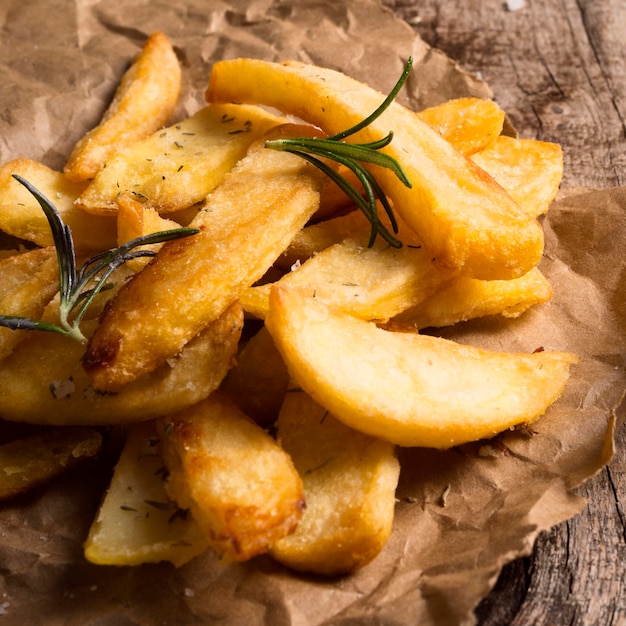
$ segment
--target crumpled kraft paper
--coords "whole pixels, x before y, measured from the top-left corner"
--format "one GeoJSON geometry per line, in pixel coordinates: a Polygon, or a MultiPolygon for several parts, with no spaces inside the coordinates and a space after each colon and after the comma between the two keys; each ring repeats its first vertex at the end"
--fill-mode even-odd
{"type": "MultiPolygon", "coordinates": [[[[537,533],[578,513],[586,504],[572,489],[604,467],[612,455],[614,432],[624,418],[619,410],[626,384],[625,350],[626,290],[623,251],[626,247],[626,188],[596,191],[568,190],[545,217],[546,253],[541,266],[556,291],[553,299],[515,320],[486,318],[447,329],[443,334],[458,341],[503,350],[568,349],[582,356],[562,397],[539,422],[496,438],[444,452],[420,449],[400,450],[402,468],[394,533],[378,559],[351,577],[331,579],[292,573],[264,556],[244,564],[221,565],[208,553],[177,569],[167,564],[127,568],[93,566],[83,559],[82,544],[110,474],[108,458],[0,508],[0,617],[5,624],[91,625],[162,624],[261,624],[303,626],[318,624],[450,625],[474,623],[472,610],[491,589],[504,562],[529,553],[537,533]]],[[[124,69],[152,31],[162,29],[175,45],[183,65],[184,85],[177,117],[182,117],[200,108],[212,60],[240,56],[280,60],[294,58],[339,69],[386,92],[395,82],[409,53],[415,57],[415,69],[401,100],[417,109],[460,95],[491,96],[490,88],[417,38],[410,28],[373,0],[347,0],[343,2],[267,0],[181,0],[177,2],[132,0],[4,0],[0,12],[0,163],[23,155],[60,169],[76,140],[99,120],[124,69]]]]}

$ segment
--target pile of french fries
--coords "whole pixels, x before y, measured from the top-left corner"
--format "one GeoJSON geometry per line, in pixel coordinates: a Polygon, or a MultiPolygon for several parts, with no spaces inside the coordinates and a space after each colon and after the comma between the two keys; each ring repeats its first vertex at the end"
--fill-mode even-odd
{"type": "Polygon", "coordinates": [[[383,150],[400,162],[412,185],[408,188],[386,169],[371,166],[398,219],[399,249],[378,239],[370,246],[370,223],[325,174],[300,156],[265,148],[269,138],[333,135],[365,119],[385,96],[336,71],[294,62],[280,64],[246,58],[214,63],[203,109],[167,128],[179,95],[181,71],[171,44],[161,32],[153,34],[126,74],[100,124],[78,142],[61,173],[23,157],[0,167],[0,230],[29,244],[1,254],[0,314],[54,321],[59,317],[59,275],[50,227],[36,199],[13,177],[16,173],[46,195],[73,233],[77,256],[82,260],[141,236],[187,225],[199,229],[195,235],[153,246],[154,258],[134,257],[114,273],[111,288],[100,293],[81,322],[86,345],[59,334],[0,328],[0,418],[50,427],[46,435],[1,447],[0,495],[5,498],[41,482],[43,469],[31,470],[25,459],[42,458],[54,438],[66,439],[71,450],[48,461],[42,476],[55,476],[74,459],[97,455],[99,427],[122,428],[126,443],[85,545],[85,557],[94,563],[128,565],[167,560],[179,566],[209,548],[226,561],[243,561],[266,552],[291,569],[332,575],[349,573],[373,560],[391,534],[399,471],[397,446],[447,448],[482,439],[539,418],[561,393],[577,356],[566,352],[501,353],[456,343],[420,331],[487,315],[515,317],[552,297],[551,286],[537,267],[544,247],[539,220],[557,193],[564,165],[559,145],[503,136],[504,112],[492,101],[464,97],[417,113],[395,103],[354,138],[371,142],[393,131],[393,141],[383,150]]]}

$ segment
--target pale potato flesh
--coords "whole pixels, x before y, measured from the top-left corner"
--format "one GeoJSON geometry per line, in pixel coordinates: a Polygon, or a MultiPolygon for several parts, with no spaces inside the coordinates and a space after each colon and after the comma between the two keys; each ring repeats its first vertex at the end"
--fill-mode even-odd
{"type": "Polygon", "coordinates": [[[162,452],[169,473],[166,489],[179,505],[190,510],[213,550],[224,560],[243,561],[267,551],[274,543],[294,530],[302,514],[304,500],[301,480],[289,456],[265,431],[237,409],[228,399],[216,393],[201,403],[159,421],[162,452]]]}
{"type": "MultiPolygon", "coordinates": [[[[430,253],[423,247],[418,248],[406,247],[398,249],[379,243],[370,248],[364,246],[351,239],[347,239],[320,252],[280,279],[279,284],[307,288],[309,293],[346,312],[363,319],[385,321],[425,300],[443,284],[450,280],[450,275],[439,270],[432,260],[430,253]]],[[[276,282],[249,288],[241,297],[242,306],[248,312],[264,320],[267,313],[270,290],[276,282]]]]}
{"type": "Polygon", "coordinates": [[[241,295],[245,289],[261,278],[293,237],[305,224],[319,204],[319,188],[323,183],[322,174],[297,156],[265,149],[258,143],[213,192],[190,226],[199,228],[201,232],[190,237],[166,243],[151,263],[120,290],[107,309],[88,346],[83,363],[94,386],[100,389],[114,389],[152,370],[177,353],[187,341],[241,295]]]}
{"type": "Polygon", "coordinates": [[[172,114],[177,104],[180,90],[181,70],[175,51],[165,34],[157,31],[148,38],[141,52],[122,78],[111,103],[97,126],[79,140],[73,149],[63,170],[68,180],[80,181],[93,178],[110,157],[123,148],[149,135],[164,125],[172,114]]]}
{"type": "Polygon", "coordinates": [[[177,504],[168,497],[165,488],[166,473],[161,455],[155,423],[151,421],[131,426],[109,485],[90,528],[84,547],[84,553],[87,560],[93,563],[103,565],[129,566],[164,561],[168,561],[179,567],[207,549],[208,541],[189,513],[178,508],[177,504]]]}
{"type": "Polygon", "coordinates": [[[193,115],[167,128],[161,128],[152,135],[132,144],[112,157],[78,198],[76,204],[89,213],[106,215],[117,211],[117,197],[122,193],[132,194],[145,206],[167,214],[181,211],[203,201],[206,197],[245,154],[251,144],[284,120],[257,107],[226,104],[207,106],[193,115]]]}
{"type": "Polygon", "coordinates": [[[292,569],[329,575],[347,574],[367,564],[377,556],[391,534],[395,503],[395,495],[400,469],[393,445],[350,428],[338,421],[304,392],[295,390],[287,394],[277,422],[277,437],[282,446],[290,455],[303,481],[306,508],[295,532],[275,543],[270,552],[274,558],[292,569]]]}
{"type": "MultiPolygon", "coordinates": [[[[499,185],[414,113],[395,102],[366,128],[352,137],[349,141],[369,141],[381,139],[393,130],[393,142],[383,150],[401,164],[413,187],[407,188],[390,170],[379,168],[372,170],[399,215],[418,235],[441,267],[460,271],[475,278],[504,279],[524,274],[537,264],[543,251],[543,231],[535,219],[530,219],[499,185]]],[[[213,65],[206,97],[209,102],[243,102],[273,106],[286,113],[295,115],[331,134],[343,131],[362,121],[382,103],[384,96],[371,88],[336,71],[296,62],[281,64],[249,59],[235,59],[217,62],[213,65]]]]}
{"type": "Polygon", "coordinates": [[[490,437],[517,424],[531,422],[541,416],[560,394],[568,378],[570,365],[578,360],[569,352],[545,351],[530,354],[493,352],[426,335],[389,332],[373,324],[331,309],[318,299],[306,296],[294,289],[277,287],[272,290],[266,324],[293,377],[302,388],[340,420],[354,428],[403,446],[424,446],[444,449],[467,442],[490,437]]]}

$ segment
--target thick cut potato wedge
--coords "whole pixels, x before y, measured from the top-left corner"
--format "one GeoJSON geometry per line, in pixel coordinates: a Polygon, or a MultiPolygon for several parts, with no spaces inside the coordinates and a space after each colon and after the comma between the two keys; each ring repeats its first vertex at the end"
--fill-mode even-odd
{"type": "Polygon", "coordinates": [[[537,419],[560,394],[568,378],[570,365],[578,359],[568,352],[546,351],[529,354],[492,352],[425,335],[388,332],[369,323],[330,309],[319,299],[305,296],[294,289],[277,287],[272,291],[266,324],[293,377],[300,386],[341,421],[356,429],[403,446],[423,446],[443,449],[494,435],[515,425],[537,419]]]}
{"type": "Polygon", "coordinates": [[[87,560],[100,565],[126,566],[168,561],[179,567],[208,548],[208,541],[188,512],[180,509],[167,495],[164,484],[166,473],[161,455],[155,422],[149,421],[131,427],[107,491],[91,526],[84,547],[84,553],[87,560]]]}
{"type": "Polygon", "coordinates": [[[536,217],[546,212],[558,193],[563,173],[563,156],[562,149],[558,144],[528,139],[518,139],[505,136],[501,136],[490,146],[472,156],[472,160],[493,177],[511,196],[529,216],[536,217]]]}
{"type": "Polygon", "coordinates": [[[90,216],[75,206],[75,200],[85,188],[85,184],[68,181],[63,174],[55,171],[38,162],[27,159],[18,159],[6,163],[0,167],[0,230],[18,238],[30,241],[42,247],[53,245],[53,238],[46,216],[35,198],[25,187],[12,177],[13,173],[19,175],[40,191],[57,209],[64,223],[70,227],[77,252],[82,253],[99,252],[115,246],[116,238],[116,220],[110,217],[90,216]]]}
{"type": "MultiPolygon", "coordinates": [[[[543,231],[535,219],[529,218],[502,188],[413,112],[393,102],[388,109],[365,129],[353,137],[353,141],[369,141],[381,139],[390,131],[394,132],[393,142],[383,150],[402,165],[413,187],[407,188],[390,170],[374,168],[374,173],[399,215],[418,235],[441,267],[460,271],[475,278],[490,279],[506,279],[524,274],[537,264],[543,251],[543,231]]],[[[219,61],[213,65],[206,97],[209,102],[241,102],[269,105],[318,126],[329,134],[338,133],[362,121],[382,103],[384,96],[373,89],[336,71],[295,62],[281,64],[249,59],[219,61]]]]}
{"type": "Polygon", "coordinates": [[[106,215],[117,210],[117,198],[120,193],[129,193],[141,201],[144,206],[165,213],[178,212],[204,200],[209,193],[246,153],[249,146],[271,128],[285,121],[257,107],[232,105],[215,105],[203,108],[194,115],[168,128],[159,130],[149,137],[132,145],[111,158],[77,200],[77,204],[87,212],[106,215]]]}
{"type": "MultiPolygon", "coordinates": [[[[47,247],[33,250],[5,258],[0,261],[0,315],[23,317],[34,319],[39,319],[47,305],[57,292],[59,287],[58,278],[58,267],[55,248],[47,247]]],[[[0,361],[11,353],[21,340],[27,336],[28,331],[0,327],[0,361]]]]}
{"type": "Polygon", "coordinates": [[[391,534],[395,503],[395,492],[399,476],[400,467],[392,444],[351,429],[337,420],[301,390],[287,394],[277,424],[277,436],[282,446],[290,455],[303,481],[306,509],[295,533],[280,540],[272,547],[271,554],[280,562],[293,569],[329,575],[347,574],[369,563],[380,551],[391,534]]]}
{"type": "Polygon", "coordinates": [[[88,346],[83,364],[94,386],[100,389],[114,389],[152,370],[177,353],[186,342],[241,295],[245,289],[260,279],[317,208],[323,175],[297,156],[265,149],[261,142],[241,161],[207,199],[206,205],[190,225],[202,230],[197,235],[165,244],[152,262],[118,293],[109,306],[88,346]]]}
{"type": "Polygon", "coordinates": [[[301,517],[304,506],[302,482],[290,458],[265,431],[237,409],[234,404],[218,394],[214,394],[204,401],[175,415],[159,420],[162,452],[169,473],[166,488],[171,497],[181,506],[190,510],[196,521],[209,540],[210,546],[223,560],[243,561],[267,551],[274,543],[294,530],[301,517]]]}
{"type": "Polygon", "coordinates": [[[505,281],[485,281],[463,277],[451,280],[433,295],[416,306],[405,311],[395,319],[399,322],[408,322],[418,329],[448,326],[460,322],[489,315],[500,315],[511,318],[517,317],[531,307],[551,299],[553,292],[549,283],[537,267],[522,277],[505,281]]]}
{"type": "Polygon", "coordinates": [[[468,97],[451,100],[418,112],[418,116],[461,152],[467,156],[484,149],[491,145],[501,134],[505,119],[505,113],[494,101],[477,98],[468,97]]]}
{"type": "MultiPolygon", "coordinates": [[[[33,332],[17,346],[12,354],[0,362],[0,418],[10,421],[62,425],[105,425],[137,422],[161,416],[198,402],[217,388],[225,376],[235,357],[243,321],[241,306],[236,303],[185,346],[183,350],[155,371],[113,393],[103,393],[91,386],[80,363],[84,345],[53,333],[33,332]]],[[[92,331],[96,322],[86,320],[81,327],[86,334],[92,331]]]]}
{"type": "MultiPolygon", "coordinates": [[[[406,247],[399,249],[392,248],[383,243],[367,248],[353,240],[347,239],[342,242],[324,250],[309,259],[298,268],[282,277],[277,284],[306,288],[310,294],[319,297],[328,304],[362,319],[385,321],[426,299],[443,284],[451,279],[450,275],[439,270],[426,249],[406,247]]],[[[264,319],[267,313],[269,294],[276,282],[252,287],[241,296],[241,303],[247,312],[264,319]]]]}
{"type": "MultiPolygon", "coordinates": [[[[118,246],[139,237],[181,227],[177,222],[163,217],[154,209],[148,208],[128,194],[121,194],[117,201],[118,206],[117,217],[118,246]]],[[[140,257],[127,260],[126,265],[135,272],[140,271],[150,261],[150,257],[140,257]]],[[[155,253],[162,247],[162,243],[146,245],[133,249],[136,250],[149,251],[155,253]]]]}
{"type": "Polygon", "coordinates": [[[55,428],[1,445],[0,446],[0,501],[14,497],[46,483],[78,465],[82,462],[97,455],[101,448],[102,436],[96,430],[80,427],[55,428]]]}
{"type": "Polygon", "coordinates": [[[69,180],[79,181],[93,178],[113,154],[152,133],[164,125],[172,114],[176,106],[180,90],[181,70],[176,54],[167,37],[162,32],[155,32],[147,40],[141,52],[122,78],[112,101],[99,124],[77,142],[63,170],[69,180]]]}
{"type": "Polygon", "coordinates": [[[242,412],[263,426],[268,426],[276,420],[286,391],[289,383],[289,375],[283,360],[266,328],[262,326],[257,332],[243,347],[237,356],[237,361],[235,365],[229,372],[220,389],[229,396],[242,412]]]}

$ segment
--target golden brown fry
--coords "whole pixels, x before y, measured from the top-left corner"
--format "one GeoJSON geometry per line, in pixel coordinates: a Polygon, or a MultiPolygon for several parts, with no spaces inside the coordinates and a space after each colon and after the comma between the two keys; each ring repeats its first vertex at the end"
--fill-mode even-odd
{"type": "Polygon", "coordinates": [[[282,446],[290,455],[303,481],[306,506],[303,516],[294,533],[278,541],[272,548],[271,555],[285,565],[296,570],[331,575],[347,574],[369,563],[380,551],[391,534],[395,503],[395,495],[400,469],[393,445],[349,428],[337,420],[301,390],[287,393],[277,424],[277,436],[282,446]]]}
{"type": "MultiPolygon", "coordinates": [[[[137,422],[161,416],[198,402],[218,387],[232,364],[236,353],[243,320],[241,306],[236,302],[220,317],[210,324],[181,351],[158,369],[112,394],[103,393],[91,386],[79,362],[85,346],[55,333],[34,332],[19,344],[12,354],[0,362],[0,417],[11,421],[63,425],[103,425],[137,422]]],[[[93,330],[95,321],[84,321],[81,327],[86,334],[93,330]]]]}
{"type": "Polygon", "coordinates": [[[262,326],[258,332],[248,341],[237,356],[237,363],[229,372],[221,388],[245,414],[260,424],[266,426],[274,422],[282,404],[284,395],[289,383],[289,374],[280,354],[274,346],[273,341],[266,328],[262,326]]]}
{"type": "Polygon", "coordinates": [[[181,70],[176,54],[168,38],[162,32],[155,32],[147,40],[141,52],[122,78],[112,101],[99,124],[77,142],[64,168],[64,173],[70,181],[81,181],[93,178],[112,155],[135,142],[146,137],[164,125],[174,111],[180,90],[181,70]]]}
{"type": "Polygon", "coordinates": [[[203,108],[194,115],[166,129],[162,129],[111,158],[76,201],[86,212],[105,215],[117,210],[117,198],[120,193],[132,194],[147,207],[166,213],[178,212],[202,201],[245,154],[250,145],[264,135],[268,130],[285,121],[257,107],[238,105],[216,105],[203,108]]]}
{"type": "Polygon", "coordinates": [[[467,156],[484,149],[491,145],[502,132],[505,117],[505,113],[494,101],[477,98],[467,97],[451,100],[418,112],[420,119],[428,124],[462,153],[467,156]]]}
{"type": "Polygon", "coordinates": [[[320,298],[329,305],[362,319],[385,321],[425,300],[441,286],[451,279],[451,274],[440,271],[434,263],[429,251],[422,247],[415,248],[406,246],[398,250],[380,242],[369,248],[361,242],[347,239],[320,252],[276,282],[248,288],[240,297],[244,310],[264,320],[268,311],[270,291],[275,284],[304,288],[312,295],[320,298]]]}
{"type": "Polygon", "coordinates": [[[39,246],[49,246],[54,244],[49,224],[41,207],[35,198],[25,187],[12,177],[13,173],[19,175],[40,191],[57,209],[64,223],[70,227],[78,253],[88,253],[99,252],[115,246],[116,236],[115,220],[111,217],[93,216],[87,214],[75,206],[75,201],[84,188],[85,184],[68,181],[63,174],[55,171],[40,163],[29,159],[18,159],[6,163],[0,167],[0,229],[15,237],[33,242],[39,246]]]}
{"type": "Polygon", "coordinates": [[[179,567],[208,548],[208,541],[188,512],[182,511],[167,495],[164,483],[166,474],[161,455],[155,422],[151,421],[132,426],[114,472],[110,484],[89,531],[84,550],[86,559],[95,564],[123,566],[169,561],[179,567]]]}
{"type": "Polygon", "coordinates": [[[102,436],[93,429],[78,427],[58,427],[1,445],[0,446],[0,500],[5,500],[26,492],[50,481],[84,461],[97,455],[101,448],[102,436]]]}
{"type": "Polygon", "coordinates": [[[175,415],[159,420],[162,453],[169,473],[166,488],[171,497],[181,506],[189,509],[200,527],[206,534],[212,549],[223,559],[242,561],[265,552],[278,540],[294,530],[301,516],[304,506],[302,482],[290,458],[264,430],[243,414],[228,400],[216,393],[200,403],[175,415]]]}
{"type": "Polygon", "coordinates": [[[320,299],[304,295],[293,288],[277,287],[272,290],[266,324],[293,377],[301,387],[342,422],[356,429],[399,445],[447,448],[494,435],[520,423],[529,423],[541,416],[560,394],[568,378],[570,365],[577,361],[577,357],[569,352],[546,351],[529,354],[493,352],[426,335],[390,332],[327,307],[320,299]]]}
{"type": "MultiPolygon", "coordinates": [[[[376,169],[375,174],[399,215],[418,235],[441,267],[462,272],[473,277],[487,279],[504,279],[522,275],[538,264],[543,250],[543,232],[536,220],[530,219],[500,186],[411,111],[394,102],[387,110],[351,140],[358,141],[379,140],[393,130],[393,142],[383,150],[402,165],[413,187],[408,189],[390,169],[376,169]]],[[[383,102],[384,96],[371,88],[336,71],[295,62],[280,64],[250,59],[234,59],[218,62],[213,65],[206,97],[209,102],[244,102],[268,105],[297,116],[331,134],[343,131],[361,122],[383,102]]]]}
{"type": "MultiPolygon", "coordinates": [[[[156,210],[146,207],[127,193],[121,194],[117,201],[118,208],[117,215],[118,246],[123,244],[133,239],[154,233],[181,227],[178,223],[160,216],[156,210]]],[[[140,270],[150,261],[150,257],[138,257],[127,261],[126,265],[136,272],[140,270]]],[[[138,246],[135,251],[143,250],[155,253],[162,247],[162,243],[138,246]]]]}
{"type": "MultiPolygon", "coordinates": [[[[57,292],[59,287],[58,278],[58,267],[55,248],[50,247],[36,249],[9,257],[0,261],[0,315],[39,319],[43,313],[45,308],[57,292]]],[[[0,360],[9,355],[22,339],[26,337],[28,333],[24,330],[14,330],[0,326],[0,360]]]]}
{"type": "Polygon", "coordinates": [[[521,277],[505,281],[484,281],[463,277],[454,278],[434,294],[415,307],[407,310],[398,316],[396,321],[413,325],[417,329],[448,326],[460,322],[488,315],[500,315],[511,318],[517,317],[534,305],[546,302],[552,297],[552,287],[537,267],[521,277]]]}
{"type": "Polygon", "coordinates": [[[528,139],[518,139],[505,136],[501,136],[490,146],[472,156],[472,160],[494,178],[511,196],[529,216],[536,217],[546,212],[550,204],[556,198],[563,173],[563,153],[559,144],[528,139]]]}
{"type": "MultiPolygon", "coordinates": [[[[323,175],[297,156],[265,149],[261,141],[233,170],[208,198],[206,205],[190,225],[202,229],[199,234],[165,244],[155,259],[118,293],[109,306],[89,344],[83,363],[91,381],[99,389],[114,389],[152,370],[177,353],[186,342],[241,295],[243,291],[261,277],[317,208],[323,175]]],[[[303,132],[303,128],[297,127],[290,132],[303,132]]]]}

